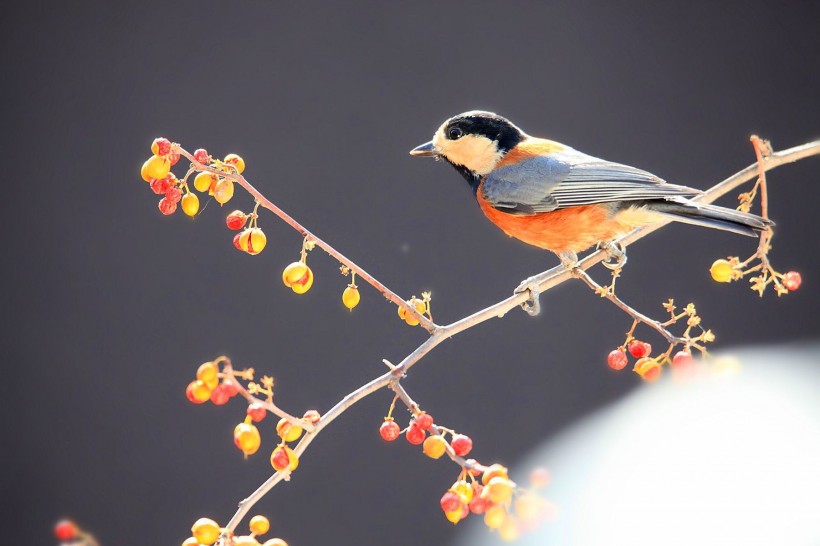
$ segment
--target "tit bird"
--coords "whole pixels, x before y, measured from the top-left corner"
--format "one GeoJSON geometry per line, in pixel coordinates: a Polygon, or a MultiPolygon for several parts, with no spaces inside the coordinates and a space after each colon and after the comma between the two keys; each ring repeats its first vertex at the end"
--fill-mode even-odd
{"type": "Polygon", "coordinates": [[[636,227],[649,225],[667,219],[753,236],[773,225],[771,221],[752,214],[692,201],[701,191],[683,186],[670,184],[650,173],[633,167],[596,158],[554,141],[529,136],[504,117],[485,111],[470,111],[448,119],[439,128],[431,141],[412,149],[411,156],[443,158],[463,175],[472,189],[480,208],[487,218],[507,234],[527,243],[556,253],[566,267],[577,264],[577,253],[597,243],[619,258],[619,266],[625,261],[625,255],[609,243],[636,227]]]}

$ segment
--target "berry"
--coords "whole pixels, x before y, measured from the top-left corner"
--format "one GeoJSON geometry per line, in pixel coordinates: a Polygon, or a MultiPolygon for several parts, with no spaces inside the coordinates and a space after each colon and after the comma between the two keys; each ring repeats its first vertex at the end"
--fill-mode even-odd
{"type": "Polygon", "coordinates": [[[227,203],[234,196],[234,184],[232,180],[227,179],[219,180],[213,190],[213,194],[214,198],[218,203],[223,204],[227,203]]]}
{"type": "Polygon", "coordinates": [[[242,157],[241,157],[236,154],[229,154],[224,158],[224,162],[234,166],[239,174],[243,172],[245,168],[245,163],[242,157]]]}
{"type": "Polygon", "coordinates": [[[802,279],[800,273],[795,271],[790,271],[784,274],[782,281],[783,286],[790,291],[794,291],[798,289],[802,283],[802,279]]]}
{"type": "Polygon", "coordinates": [[[531,521],[537,518],[541,511],[541,503],[539,497],[531,493],[524,493],[517,498],[514,503],[514,509],[517,516],[523,520],[527,521],[531,521]]]}
{"type": "Polygon", "coordinates": [[[276,430],[278,435],[286,442],[292,442],[297,440],[301,435],[303,431],[302,427],[293,425],[286,419],[282,418],[277,424],[276,430]]]}
{"type": "Polygon", "coordinates": [[[146,175],[150,179],[157,179],[164,178],[170,171],[171,165],[169,159],[154,155],[146,161],[141,172],[144,174],[143,179],[146,175]]]}
{"type": "Polygon", "coordinates": [[[237,385],[233,381],[227,380],[222,384],[225,389],[229,394],[230,397],[233,397],[237,395],[239,391],[237,385]]]}
{"type": "Polygon", "coordinates": [[[309,290],[313,283],[313,274],[311,269],[303,262],[299,261],[288,265],[283,272],[282,278],[284,284],[292,289],[292,291],[298,294],[303,294],[309,290]]]}
{"type": "Polygon", "coordinates": [[[450,443],[456,455],[462,457],[467,455],[471,450],[473,446],[473,443],[470,437],[460,434],[455,434],[450,443]]]}
{"type": "Polygon", "coordinates": [[[278,471],[282,471],[289,468],[290,472],[294,470],[298,467],[299,459],[295,452],[289,446],[280,445],[275,448],[271,456],[271,465],[278,471]]]}
{"type": "Polygon", "coordinates": [[[249,405],[246,411],[247,415],[251,417],[252,421],[257,422],[261,422],[265,418],[267,414],[267,410],[262,406],[256,403],[254,403],[249,405]]]}
{"type": "Polygon", "coordinates": [[[171,215],[176,211],[177,205],[176,203],[171,201],[166,198],[164,198],[159,201],[158,205],[160,212],[164,215],[171,215]]]}
{"type": "Polygon", "coordinates": [[[288,546],[286,542],[283,539],[279,538],[275,538],[267,541],[262,545],[265,546],[288,546]]]}
{"type": "Polygon", "coordinates": [[[710,274],[715,281],[723,283],[730,282],[734,276],[734,270],[730,262],[724,259],[719,259],[714,261],[710,269],[710,274]]]}
{"type": "Polygon", "coordinates": [[[482,476],[482,484],[487,485],[492,478],[499,476],[504,478],[508,478],[508,472],[507,468],[497,463],[493,464],[486,468],[482,476]]]}
{"type": "Polygon", "coordinates": [[[151,179],[150,186],[153,192],[158,195],[165,194],[171,186],[171,181],[169,176],[158,179],[151,179]]]}
{"type": "Polygon", "coordinates": [[[484,514],[484,519],[485,525],[491,529],[497,529],[502,525],[507,517],[507,513],[503,506],[496,505],[488,507],[484,514]]]}
{"type": "Polygon", "coordinates": [[[232,243],[233,242],[234,247],[241,251],[243,250],[240,244],[241,235],[243,234],[239,233],[234,236],[232,243]]]}
{"type": "Polygon", "coordinates": [[[62,542],[68,542],[73,540],[77,537],[78,529],[76,525],[71,520],[61,520],[55,525],[54,532],[57,539],[62,542]]]}
{"type": "Polygon", "coordinates": [[[232,546],[259,546],[258,541],[254,537],[250,536],[239,536],[233,538],[232,542],[232,546]]]}
{"type": "Polygon", "coordinates": [[[209,163],[209,153],[204,149],[200,148],[195,151],[193,155],[195,160],[200,163],[205,164],[209,163]]]}
{"type": "Polygon", "coordinates": [[[406,432],[405,436],[408,442],[413,445],[418,445],[423,443],[425,438],[426,434],[416,423],[412,423],[408,428],[406,432]]]}
{"type": "Polygon", "coordinates": [[[636,358],[640,358],[648,356],[651,354],[651,344],[634,339],[628,345],[629,352],[632,356],[636,358]]]}
{"type": "Polygon", "coordinates": [[[462,519],[469,515],[469,510],[466,504],[460,503],[457,509],[449,512],[445,512],[446,517],[451,523],[456,524],[462,519]]]}
{"type": "MultiPolygon", "coordinates": [[[[419,320],[407,313],[405,309],[399,306],[398,313],[399,317],[403,320],[410,326],[415,326],[419,324],[419,320]]],[[[413,306],[420,314],[424,314],[426,311],[426,305],[422,300],[412,299],[406,302],[413,306]]]]}
{"type": "Polygon", "coordinates": [[[435,459],[439,458],[445,454],[447,443],[441,435],[430,435],[423,443],[423,453],[429,457],[435,459]]]}
{"type": "Polygon", "coordinates": [[[243,228],[247,221],[247,216],[240,210],[236,210],[229,214],[226,218],[226,224],[228,228],[235,231],[243,228]]]}
{"type": "Polygon", "coordinates": [[[688,350],[681,350],[676,353],[673,357],[671,363],[673,367],[678,368],[690,365],[693,361],[693,358],[691,354],[688,350]]]}
{"type": "Polygon", "coordinates": [[[546,469],[541,467],[537,467],[531,471],[529,478],[530,484],[533,488],[540,488],[545,487],[549,483],[550,479],[550,474],[546,469]]]}
{"type": "Polygon", "coordinates": [[[608,366],[614,370],[620,370],[624,368],[627,364],[628,360],[625,351],[622,347],[618,349],[614,350],[609,353],[607,359],[608,366]]]}
{"type": "Polygon", "coordinates": [[[199,404],[203,403],[209,400],[211,395],[211,390],[201,379],[190,382],[186,389],[186,396],[192,403],[199,404]]]}
{"type": "Polygon", "coordinates": [[[312,410],[307,410],[303,416],[303,419],[313,424],[317,423],[321,419],[321,415],[316,409],[310,409],[312,410]]]}
{"type": "Polygon", "coordinates": [[[397,439],[400,434],[400,428],[391,418],[384,421],[380,427],[379,432],[381,437],[386,441],[393,441],[397,439]]]}
{"type": "Polygon", "coordinates": [[[351,310],[359,304],[360,300],[360,295],[358,290],[355,285],[349,285],[344,291],[342,295],[342,301],[345,306],[350,310],[351,310]]]}
{"type": "Polygon", "coordinates": [[[462,503],[468,504],[472,501],[474,494],[474,490],[471,484],[464,480],[460,480],[453,484],[450,490],[456,494],[459,498],[462,503]]]}
{"type": "Polygon", "coordinates": [[[257,515],[252,517],[249,523],[249,527],[251,532],[255,534],[260,535],[264,534],[268,532],[270,528],[270,524],[268,518],[261,515],[257,515]]]}
{"type": "Polygon", "coordinates": [[[191,193],[187,193],[181,200],[181,207],[184,213],[190,217],[194,217],[199,210],[199,199],[196,194],[191,193]]]}
{"type": "Polygon", "coordinates": [[[178,152],[172,151],[168,154],[168,159],[169,161],[171,166],[173,166],[179,161],[180,155],[178,152]]]}
{"type": "Polygon", "coordinates": [[[500,476],[495,476],[486,484],[481,493],[482,497],[489,499],[493,504],[503,504],[512,498],[514,484],[507,478],[500,476]]]}
{"type": "Polygon", "coordinates": [[[195,537],[189,537],[183,542],[181,546],[199,546],[199,543],[195,537]]]}
{"type": "Polygon", "coordinates": [[[512,542],[517,540],[520,536],[521,532],[515,518],[511,517],[507,517],[502,523],[499,529],[499,537],[506,542],[512,542]]]}
{"type": "Polygon", "coordinates": [[[175,204],[181,200],[182,194],[180,189],[176,186],[172,186],[167,189],[165,195],[165,199],[169,200],[175,204]]]}
{"type": "Polygon", "coordinates": [[[263,231],[259,228],[248,228],[239,233],[238,248],[249,254],[254,255],[258,254],[263,250],[266,245],[266,237],[263,231]]]}
{"type": "Polygon", "coordinates": [[[425,431],[429,431],[433,425],[434,421],[433,417],[429,414],[425,412],[421,412],[415,417],[415,421],[418,426],[425,431]]]}
{"type": "Polygon", "coordinates": [[[206,362],[201,364],[197,370],[196,376],[199,380],[207,382],[212,380],[218,377],[218,369],[217,365],[213,362],[206,362]]]}
{"type": "Polygon", "coordinates": [[[216,181],[212,174],[205,172],[200,172],[194,179],[194,185],[195,189],[201,192],[205,192],[210,191],[213,186],[215,185],[216,181]]]}
{"type": "Polygon", "coordinates": [[[235,427],[234,434],[234,442],[237,448],[241,450],[246,456],[254,454],[259,449],[261,442],[259,431],[254,425],[244,422],[239,424],[235,427]]]}
{"type": "Polygon", "coordinates": [[[161,137],[154,140],[151,146],[151,150],[154,155],[165,156],[170,152],[171,146],[171,142],[165,138],[161,137]]]}
{"type": "Polygon", "coordinates": [[[191,529],[193,537],[201,544],[208,546],[214,543],[218,539],[220,532],[220,528],[216,522],[207,518],[201,518],[195,522],[191,529]]]}
{"type": "Polygon", "coordinates": [[[660,377],[661,369],[660,364],[653,359],[644,357],[646,358],[640,358],[634,365],[633,370],[647,382],[654,382],[660,377]]]}
{"type": "Polygon", "coordinates": [[[488,499],[480,497],[484,487],[484,486],[477,482],[473,482],[472,486],[473,490],[473,496],[472,500],[469,504],[470,511],[475,514],[483,514],[492,504],[488,499]]]}
{"type": "Polygon", "coordinates": [[[227,403],[230,399],[230,395],[227,389],[222,385],[217,385],[211,393],[210,400],[214,405],[223,405],[227,403]]]}
{"type": "Polygon", "coordinates": [[[458,495],[453,491],[449,490],[441,497],[440,502],[441,509],[445,512],[450,512],[460,508],[462,502],[458,495]]]}

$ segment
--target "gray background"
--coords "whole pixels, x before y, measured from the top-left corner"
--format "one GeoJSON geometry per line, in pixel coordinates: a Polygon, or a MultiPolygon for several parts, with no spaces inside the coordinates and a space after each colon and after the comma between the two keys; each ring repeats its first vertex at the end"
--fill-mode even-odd
{"type": "MultiPolygon", "coordinates": [[[[237,253],[223,224],[224,212],[251,204],[243,193],[223,211],[212,203],[198,219],[160,216],[155,197],[138,175],[152,139],[161,134],[189,148],[244,155],[248,177],[274,201],[397,291],[408,296],[432,289],[435,319],[446,323],[507,296],[521,279],[556,263],[554,257],[509,239],[483,218],[460,177],[445,165],[408,156],[447,116],[477,107],[505,114],[532,134],[554,138],[599,156],[646,168],[673,182],[704,188],[753,161],[748,135],[758,131],[781,149],[813,139],[820,128],[816,3],[724,3],[446,3],[112,2],[31,2],[5,7],[2,41],[3,169],[3,346],[5,354],[0,489],[6,542],[48,544],[54,519],[67,514],[97,533],[104,545],[178,544],[201,514],[226,522],[236,503],[270,473],[267,454],[273,446],[272,419],[264,422],[261,453],[246,462],[232,444],[232,429],[245,413],[239,401],[225,407],[191,406],[182,393],[199,363],[222,353],[276,376],[278,403],[296,413],[312,406],[324,411],[346,393],[383,371],[382,357],[398,361],[424,339],[423,331],[404,326],[378,294],[363,287],[361,305],[351,315],[339,303],[344,284],[333,261],[317,251],[310,258],[317,282],[302,298],[281,286],[280,269],[298,257],[300,241],[296,233],[269,215],[262,218],[269,245],[257,258],[237,253]]],[[[578,283],[569,283],[543,297],[544,315],[534,320],[517,311],[461,335],[437,349],[412,372],[406,387],[442,422],[472,435],[480,460],[513,462],[546,437],[638,384],[634,373],[610,374],[603,361],[630,321],[578,283]]],[[[385,391],[358,404],[316,440],[290,485],[275,489],[255,510],[271,517],[273,532],[293,544],[441,544],[457,532],[441,515],[437,499],[458,474],[452,464],[431,461],[403,442],[384,446],[376,432],[391,397],[385,391]]],[[[719,286],[708,278],[707,267],[717,256],[752,253],[754,241],[686,226],[673,226],[633,246],[619,293],[636,306],[659,316],[663,299],[694,300],[722,346],[818,336],[817,159],[774,171],[771,204],[779,229],[772,258],[781,268],[802,270],[805,283],[798,296],[759,298],[740,284],[719,286]]]]}

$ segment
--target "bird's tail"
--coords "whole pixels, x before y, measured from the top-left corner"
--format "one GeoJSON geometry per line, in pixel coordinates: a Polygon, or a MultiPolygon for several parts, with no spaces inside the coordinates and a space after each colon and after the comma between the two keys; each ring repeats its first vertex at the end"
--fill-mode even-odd
{"type": "Polygon", "coordinates": [[[696,203],[697,202],[688,201],[656,201],[649,203],[647,208],[680,222],[733,232],[743,235],[755,237],[760,232],[774,225],[772,221],[750,213],[713,205],[696,203]]]}

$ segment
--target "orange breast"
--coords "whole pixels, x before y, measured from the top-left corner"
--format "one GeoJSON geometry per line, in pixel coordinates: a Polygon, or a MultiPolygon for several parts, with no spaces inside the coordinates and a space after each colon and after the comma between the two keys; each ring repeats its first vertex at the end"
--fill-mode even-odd
{"type": "Polygon", "coordinates": [[[495,167],[501,167],[508,165],[515,164],[525,159],[546,154],[554,153],[565,149],[566,147],[556,142],[544,139],[529,137],[509,151],[498,163],[495,167]]]}
{"type": "Polygon", "coordinates": [[[572,207],[555,211],[526,216],[513,215],[494,209],[481,195],[480,185],[476,195],[480,207],[485,216],[508,235],[532,245],[558,253],[567,251],[580,252],[602,241],[611,240],[629,231],[638,225],[644,225],[654,221],[654,216],[628,208],[624,213],[612,214],[609,206],[602,204],[572,207]]]}

